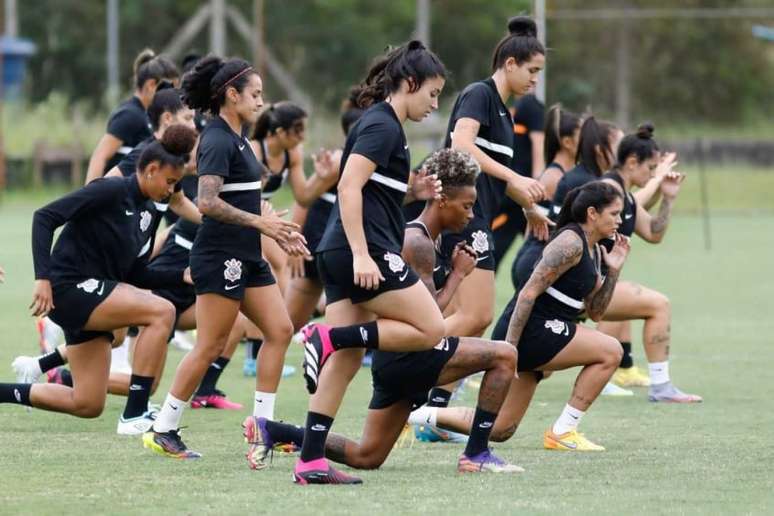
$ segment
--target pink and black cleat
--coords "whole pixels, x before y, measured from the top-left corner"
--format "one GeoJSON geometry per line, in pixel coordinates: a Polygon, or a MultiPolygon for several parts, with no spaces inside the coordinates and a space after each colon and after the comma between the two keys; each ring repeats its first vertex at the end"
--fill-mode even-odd
{"type": "Polygon", "coordinates": [[[319,374],[324,364],[330,356],[335,350],[330,339],[330,334],[331,326],[317,323],[311,323],[306,325],[301,329],[302,343],[305,347],[303,366],[303,374],[306,381],[306,386],[309,393],[314,394],[317,390],[319,374]]]}
{"type": "Polygon", "coordinates": [[[325,459],[318,459],[310,462],[297,461],[293,474],[294,482],[299,485],[322,484],[329,484],[350,485],[363,484],[360,478],[352,476],[332,468],[325,459]]]}

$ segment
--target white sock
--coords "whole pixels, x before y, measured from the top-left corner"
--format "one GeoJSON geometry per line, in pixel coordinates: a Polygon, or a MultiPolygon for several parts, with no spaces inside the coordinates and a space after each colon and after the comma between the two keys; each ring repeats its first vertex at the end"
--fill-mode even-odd
{"type": "Polygon", "coordinates": [[[438,407],[429,407],[424,405],[410,413],[408,421],[409,424],[421,424],[419,425],[427,424],[432,426],[436,426],[437,420],[438,407]]]}
{"type": "Polygon", "coordinates": [[[273,421],[274,418],[274,409],[276,393],[268,393],[255,390],[255,394],[253,415],[257,417],[263,417],[273,421]]]}
{"type": "Polygon", "coordinates": [[[669,370],[669,362],[667,361],[661,362],[649,363],[649,374],[652,385],[657,385],[666,383],[670,381],[669,370]]]}
{"type": "Polygon", "coordinates": [[[555,435],[561,435],[576,429],[578,426],[585,412],[566,404],[561,414],[554,424],[552,430],[555,435]]]}
{"type": "Polygon", "coordinates": [[[180,400],[168,393],[163,404],[161,409],[157,415],[152,428],[157,432],[166,432],[179,429],[181,417],[184,410],[187,405],[187,401],[180,400]]]}

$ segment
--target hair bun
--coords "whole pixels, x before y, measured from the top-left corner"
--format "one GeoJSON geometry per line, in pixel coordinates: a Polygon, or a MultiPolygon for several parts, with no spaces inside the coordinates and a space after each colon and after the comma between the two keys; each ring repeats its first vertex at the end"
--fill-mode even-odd
{"type": "Polygon", "coordinates": [[[136,75],[140,67],[155,58],[156,56],[155,52],[149,48],[144,48],[136,57],[133,66],[133,70],[136,75]]]}
{"type": "Polygon", "coordinates": [[[508,23],[508,29],[511,35],[527,37],[537,38],[537,26],[534,20],[528,17],[522,16],[517,16],[510,19],[508,23]]]}
{"type": "Polygon", "coordinates": [[[426,48],[422,41],[418,40],[411,40],[407,45],[407,50],[410,51],[419,50],[423,50],[426,48]]]}
{"type": "Polygon", "coordinates": [[[182,156],[190,153],[195,145],[197,136],[195,130],[183,124],[173,124],[165,130],[161,140],[161,144],[166,151],[173,155],[182,156]]]}
{"type": "Polygon", "coordinates": [[[652,139],[655,131],[654,125],[650,122],[646,122],[639,125],[636,132],[637,137],[644,139],[652,139]]]}

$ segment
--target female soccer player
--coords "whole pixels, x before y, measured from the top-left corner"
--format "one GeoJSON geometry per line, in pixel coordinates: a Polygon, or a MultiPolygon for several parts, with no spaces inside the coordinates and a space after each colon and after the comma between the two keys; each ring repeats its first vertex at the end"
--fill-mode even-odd
{"type": "Polygon", "coordinates": [[[492,68],[494,73],[489,79],[474,83],[465,88],[455,102],[448,126],[445,146],[468,152],[477,160],[483,173],[478,178],[478,197],[474,208],[475,218],[462,233],[453,238],[444,239],[444,245],[454,247],[458,241],[466,240],[478,253],[477,269],[468,276],[458,292],[459,309],[447,321],[447,332],[454,335],[481,336],[492,320],[494,308],[494,262],[491,229],[492,218],[496,215],[503,197],[507,194],[525,208],[531,228],[544,240],[548,234],[547,219],[534,209],[534,203],[544,199],[544,188],[534,179],[521,176],[511,168],[513,153],[513,122],[505,103],[514,95],[524,95],[535,85],[538,73],[543,69],[545,61],[545,49],[538,39],[535,22],[528,18],[517,17],[509,20],[509,34],[500,41],[494,51],[492,68]]]}
{"type": "MultiPolygon", "coordinates": [[[[100,179],[36,211],[33,221],[33,256],[36,280],[32,309],[35,316],[50,314],[51,319],[64,329],[74,384],[72,388],[55,384],[0,384],[0,402],[12,402],[84,417],[96,417],[102,412],[106,398],[113,330],[133,325],[144,326],[145,330],[137,341],[132,382],[139,382],[148,387],[152,384],[158,356],[163,351],[174,321],[174,309],[170,303],[138,287],[147,288],[180,285],[191,277],[181,269],[149,269],[144,258],[145,249],[152,246],[153,236],[149,231],[153,217],[153,201],[159,201],[170,195],[180,178],[196,139],[195,131],[179,126],[145,149],[138,163],[139,172],[132,177],[100,179]],[[52,253],[51,248],[55,230],[65,224],[52,253]]],[[[148,388],[131,400],[144,411],[147,407],[148,388]]]]}
{"type": "MultiPolygon", "coordinates": [[[[472,338],[447,337],[433,349],[418,352],[398,353],[375,350],[372,370],[374,390],[360,443],[330,433],[325,443],[325,453],[328,458],[361,469],[376,469],[385,461],[409,416],[411,408],[426,403],[430,387],[440,384],[455,381],[475,372],[485,371],[479,395],[479,404],[472,419],[471,436],[457,466],[458,472],[482,472],[511,473],[523,471],[520,467],[509,464],[493,454],[488,446],[488,437],[513,374],[516,357],[513,348],[504,343],[472,338]]],[[[414,268],[427,289],[436,299],[440,308],[447,307],[462,279],[475,268],[475,252],[463,242],[458,243],[452,258],[440,257],[438,242],[442,231],[461,231],[473,216],[472,210],[476,196],[475,180],[479,170],[478,164],[468,154],[449,149],[443,149],[433,154],[424,165],[431,175],[436,173],[444,186],[440,199],[429,201],[418,219],[407,224],[403,254],[408,264],[414,268]]],[[[274,445],[289,443],[302,447],[305,436],[303,428],[252,417],[246,423],[246,436],[255,443],[251,466],[258,469],[266,466],[265,457],[274,445]]],[[[326,483],[359,483],[359,479],[337,472],[326,483]]],[[[300,483],[320,482],[316,475],[308,474],[296,479],[300,483]]]]}
{"type": "Polygon", "coordinates": [[[260,233],[273,238],[291,255],[308,253],[297,225],[284,221],[275,214],[261,214],[260,197],[260,166],[246,138],[245,128],[256,121],[262,104],[262,83],[260,77],[246,61],[239,59],[224,60],[214,55],[200,59],[183,80],[184,101],[189,107],[213,114],[201,135],[197,155],[197,172],[199,176],[198,206],[203,215],[203,222],[192,247],[190,260],[196,293],[197,346],[181,360],[171,388],[151,430],[143,436],[144,445],[162,455],[179,458],[198,458],[200,454],[187,449],[179,434],[179,423],[183,410],[211,364],[221,354],[240,310],[263,331],[265,342],[261,349],[253,414],[273,418],[275,396],[292,328],[284,304],[268,265],[261,257],[260,233]]]}
{"type": "Polygon", "coordinates": [[[134,64],[134,76],[135,92],[131,99],[124,102],[110,115],[106,133],[101,138],[92,154],[87,168],[86,183],[102,176],[111,169],[138,144],[150,136],[152,130],[146,111],[160,85],[164,82],[171,84],[177,81],[179,72],[173,62],[162,56],[156,56],[152,50],[146,48],[136,58],[134,64]]]}
{"type": "MultiPolygon", "coordinates": [[[[330,167],[316,167],[308,180],[303,171],[303,143],[305,135],[307,113],[299,106],[291,102],[283,101],[271,105],[263,110],[255,125],[250,143],[256,155],[264,165],[261,198],[269,201],[287,180],[289,181],[295,201],[300,207],[308,207],[336,182],[338,172],[330,167]]],[[[262,238],[262,251],[280,285],[281,292],[285,292],[289,277],[287,268],[288,256],[270,239],[262,238]]]]}
{"type": "MultiPolygon", "coordinates": [[[[672,158],[661,159],[657,143],[653,138],[654,126],[648,123],[640,126],[636,133],[625,136],[618,147],[617,161],[612,171],[604,176],[605,180],[620,188],[625,196],[624,218],[621,233],[627,236],[635,233],[647,242],[658,243],[663,239],[671,216],[672,207],[679,192],[684,175],[671,171],[672,158]],[[630,191],[632,185],[643,189],[655,174],[661,178],[659,191],[661,199],[657,214],[653,217],[630,191]]],[[[684,393],[671,383],[668,360],[671,338],[671,310],[668,298],[663,294],[633,282],[625,281],[618,284],[608,308],[603,317],[603,321],[628,321],[634,319],[644,319],[643,342],[648,363],[650,381],[648,399],[655,402],[691,403],[703,401],[700,396],[684,393]]],[[[615,326],[611,327],[602,322],[599,327],[600,331],[615,331],[615,326]]]]}
{"type": "Polygon", "coordinates": [[[301,455],[295,467],[294,478],[301,483],[339,483],[339,474],[324,459],[325,440],[349,381],[358,369],[365,348],[387,351],[423,351],[436,346],[444,335],[443,318],[434,300],[400,256],[405,224],[401,208],[404,200],[414,197],[427,199],[439,194],[440,186],[434,177],[410,174],[410,156],[402,124],[407,120],[420,121],[438,107],[438,98],[445,82],[445,68],[438,58],[418,41],[413,41],[392,50],[373,65],[369,72],[359,99],[361,107],[371,105],[351,129],[343,154],[337,200],[317,252],[318,267],[325,286],[327,301],[326,324],[307,325],[302,331],[305,349],[304,374],[308,389],[312,394],[301,455]]]}

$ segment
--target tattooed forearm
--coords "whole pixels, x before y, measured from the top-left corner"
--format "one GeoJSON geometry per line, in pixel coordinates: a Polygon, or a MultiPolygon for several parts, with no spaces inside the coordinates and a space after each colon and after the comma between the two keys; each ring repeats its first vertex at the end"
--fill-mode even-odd
{"type": "Polygon", "coordinates": [[[333,433],[331,433],[327,437],[325,447],[326,457],[338,463],[346,464],[346,448],[347,444],[356,445],[355,442],[341,435],[333,433]]]}
{"type": "Polygon", "coordinates": [[[597,321],[601,318],[608,306],[613,294],[618,277],[620,271],[610,269],[602,285],[588,300],[586,304],[586,309],[587,313],[592,320],[597,321]]]}
{"type": "Polygon", "coordinates": [[[423,235],[419,235],[417,230],[410,229],[406,232],[402,255],[407,264],[418,273],[423,283],[434,298],[438,298],[433,279],[433,271],[435,264],[435,250],[433,244],[428,238],[423,235]]]}
{"type": "Polygon", "coordinates": [[[517,347],[522,332],[529,318],[536,299],[541,294],[565,272],[579,262],[583,251],[583,245],[579,236],[572,231],[565,231],[545,247],[541,259],[527,282],[519,294],[514,311],[509,324],[506,341],[517,347]]]}
{"type": "Polygon", "coordinates": [[[236,208],[219,198],[219,193],[223,184],[223,178],[215,175],[204,175],[199,178],[198,187],[198,207],[202,214],[224,223],[250,227],[255,227],[258,216],[236,208]]]}
{"type": "Polygon", "coordinates": [[[660,204],[658,213],[655,217],[651,219],[650,230],[654,236],[661,237],[667,228],[671,214],[673,202],[673,199],[664,197],[660,204]]]}

